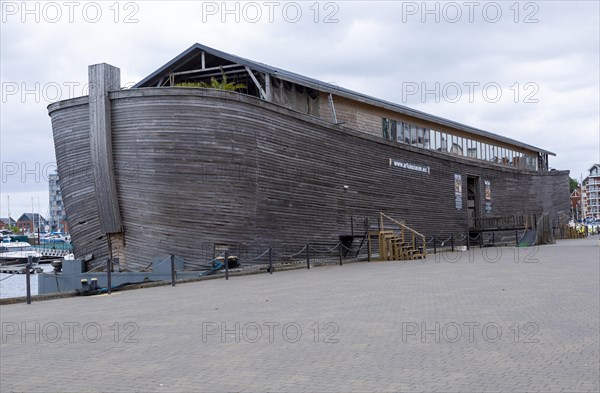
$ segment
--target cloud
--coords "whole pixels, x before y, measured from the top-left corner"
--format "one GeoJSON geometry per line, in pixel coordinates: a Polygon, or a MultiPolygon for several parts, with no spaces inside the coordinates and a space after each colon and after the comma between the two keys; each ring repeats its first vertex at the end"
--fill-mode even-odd
{"type": "MultiPolygon", "coordinates": [[[[120,68],[123,84],[138,81],[196,42],[247,58],[279,67],[354,90],[497,133],[554,151],[559,156],[551,159],[551,165],[559,169],[570,169],[576,177],[600,159],[599,150],[599,6],[597,2],[318,2],[278,2],[271,11],[267,2],[95,2],[78,2],[70,22],[66,3],[52,2],[62,8],[62,17],[54,23],[51,2],[30,2],[29,7],[39,4],[39,20],[8,7],[22,7],[23,2],[4,2],[0,28],[0,63],[2,87],[0,151],[2,162],[25,162],[30,168],[37,162],[46,163],[55,161],[50,122],[46,107],[59,91],[61,99],[84,94],[88,65],[105,61],[120,68]],[[453,84],[478,83],[472,103],[464,89],[458,102],[449,102],[443,94],[403,97],[408,83],[430,88],[437,83],[443,88],[453,84]],[[482,94],[482,87],[488,83],[499,84],[503,94],[500,102],[490,102],[482,94]],[[534,84],[536,103],[522,102],[533,89],[524,87],[527,82],[534,84]],[[500,7],[501,15],[495,21],[495,7],[500,7]],[[98,6],[102,12],[99,18],[93,13],[98,6]],[[476,4],[470,16],[467,4],[476,4]]],[[[1,184],[1,198],[8,194],[27,199],[27,194],[48,192],[44,182],[10,180],[1,184]]],[[[7,213],[2,205],[0,215],[7,213]]]]}

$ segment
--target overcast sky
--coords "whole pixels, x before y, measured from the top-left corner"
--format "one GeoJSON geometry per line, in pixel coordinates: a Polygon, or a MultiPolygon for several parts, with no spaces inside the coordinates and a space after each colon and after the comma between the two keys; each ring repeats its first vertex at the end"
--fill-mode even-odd
{"type": "Polygon", "coordinates": [[[600,162],[600,84],[599,1],[475,2],[357,2],[206,2],[144,1],[122,2],[40,2],[2,1],[0,68],[2,86],[0,151],[2,167],[0,216],[7,216],[7,196],[10,196],[10,213],[15,219],[32,209],[48,215],[48,175],[56,166],[50,119],[46,108],[49,103],[85,94],[88,65],[105,62],[120,68],[122,84],[131,86],[196,42],[237,55],[285,69],[512,138],[557,153],[550,160],[550,167],[571,171],[571,176],[578,178],[594,163],[600,162]]]}

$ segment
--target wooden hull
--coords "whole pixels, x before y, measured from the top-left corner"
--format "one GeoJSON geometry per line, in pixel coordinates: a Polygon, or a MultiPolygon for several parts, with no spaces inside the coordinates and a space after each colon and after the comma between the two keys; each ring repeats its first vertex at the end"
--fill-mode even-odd
{"type": "MultiPolygon", "coordinates": [[[[349,129],[254,98],[236,93],[186,88],[144,88],[111,93],[112,145],[119,206],[124,228],[124,252],[128,269],[139,270],[146,268],[155,256],[173,254],[184,257],[186,269],[206,268],[212,256],[215,243],[243,244],[248,255],[257,255],[271,246],[281,249],[286,245],[317,243],[335,244],[341,235],[349,234],[351,217],[369,216],[376,223],[377,212],[383,211],[430,237],[434,235],[464,234],[467,230],[466,175],[480,177],[480,193],[484,195],[484,180],[490,181],[492,200],[480,200],[482,215],[504,215],[547,212],[553,216],[569,208],[568,171],[526,172],[399,144],[355,130],[349,129]],[[460,211],[455,205],[455,173],[463,176],[463,199],[460,211]],[[409,168],[390,166],[390,159],[412,164],[409,168]],[[429,173],[415,170],[415,166],[429,168],[429,173]],[[486,213],[485,202],[491,203],[491,211],[486,213]]],[[[59,177],[75,255],[79,258],[92,254],[97,261],[108,256],[108,247],[99,225],[90,155],[88,100],[84,97],[50,105],[59,177]]]]}

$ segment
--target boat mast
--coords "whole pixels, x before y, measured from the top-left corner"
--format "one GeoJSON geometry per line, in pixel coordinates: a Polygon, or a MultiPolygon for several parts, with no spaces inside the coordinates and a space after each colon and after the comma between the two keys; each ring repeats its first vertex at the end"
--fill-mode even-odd
{"type": "Polygon", "coordinates": [[[34,210],[34,199],[32,195],[31,199],[32,213],[31,213],[32,231],[35,235],[35,227],[34,210]]]}

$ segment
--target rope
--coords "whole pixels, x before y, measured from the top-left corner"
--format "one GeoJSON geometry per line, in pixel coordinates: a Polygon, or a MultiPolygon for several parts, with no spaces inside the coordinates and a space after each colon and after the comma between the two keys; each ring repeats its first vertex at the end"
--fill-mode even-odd
{"type": "Polygon", "coordinates": [[[347,247],[342,243],[341,246],[345,249],[349,251],[354,251],[352,249],[347,247]]]}
{"type": "Polygon", "coordinates": [[[289,255],[287,255],[287,256],[274,250],[272,251],[275,253],[283,257],[284,258],[290,258],[300,254],[301,253],[308,247],[306,246],[304,246],[301,250],[296,253],[289,255]]]}
{"type": "Polygon", "coordinates": [[[321,250],[317,249],[312,246],[311,247],[313,250],[319,253],[326,253],[330,252],[334,250],[339,247],[340,242],[337,243],[337,244],[330,249],[328,250],[321,250]]]}
{"type": "Polygon", "coordinates": [[[445,244],[445,243],[452,239],[452,234],[448,239],[444,240],[441,244],[442,248],[445,244]]]}
{"type": "Polygon", "coordinates": [[[86,272],[83,273],[91,272],[95,272],[97,268],[98,269],[106,266],[106,262],[100,262],[99,264],[86,272]]]}
{"type": "Polygon", "coordinates": [[[482,234],[481,233],[477,234],[477,236],[473,237],[472,237],[469,235],[468,235],[470,240],[476,240],[482,236],[482,234]]]}
{"type": "Polygon", "coordinates": [[[269,252],[269,249],[268,249],[260,255],[254,258],[248,260],[250,263],[250,261],[254,261],[259,259],[261,258],[269,252]]]}
{"type": "Polygon", "coordinates": [[[0,282],[5,280],[17,274],[12,274],[4,278],[0,279],[0,282]]]}

